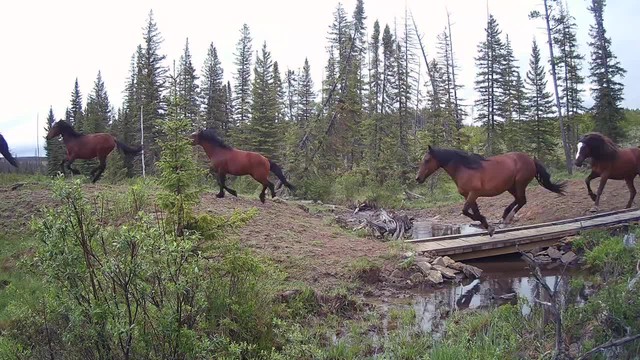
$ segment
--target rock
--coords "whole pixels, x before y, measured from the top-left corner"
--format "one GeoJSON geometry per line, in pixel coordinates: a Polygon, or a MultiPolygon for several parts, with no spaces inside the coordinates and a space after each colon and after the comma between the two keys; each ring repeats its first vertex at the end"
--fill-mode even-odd
{"type": "Polygon", "coordinates": [[[531,251],[530,254],[535,254],[535,256],[546,256],[548,255],[547,250],[544,250],[540,251],[531,251]]]}
{"type": "Polygon", "coordinates": [[[449,257],[448,256],[444,256],[443,259],[445,265],[443,266],[449,267],[456,262],[449,257]]]}
{"type": "Polygon", "coordinates": [[[437,257],[432,263],[432,265],[436,265],[446,267],[446,265],[444,259],[441,257],[437,257]]]}
{"type": "Polygon", "coordinates": [[[631,234],[626,234],[623,239],[623,243],[625,248],[632,248],[636,246],[637,244],[637,240],[635,234],[633,234],[629,233],[631,234]]]}
{"type": "Polygon", "coordinates": [[[415,256],[414,260],[416,263],[419,262],[425,262],[430,263],[432,259],[424,256],[416,255],[418,256],[415,256]]]}
{"type": "Polygon", "coordinates": [[[563,254],[558,250],[554,247],[550,247],[547,249],[547,253],[550,258],[554,260],[556,260],[561,258],[563,254]]]}
{"type": "Polygon", "coordinates": [[[455,270],[462,271],[464,270],[465,264],[458,262],[453,262],[453,263],[447,266],[448,267],[455,270]]]}
{"type": "Polygon", "coordinates": [[[561,257],[561,262],[565,264],[569,264],[577,259],[577,255],[571,251],[566,253],[561,257]]]}
{"type": "Polygon", "coordinates": [[[426,276],[426,281],[433,284],[439,284],[443,282],[444,281],[442,275],[439,271],[435,270],[430,270],[428,274],[426,276]]]}
{"type": "Polygon", "coordinates": [[[404,273],[398,269],[396,269],[391,273],[391,277],[393,278],[400,279],[404,278],[404,273]]]}
{"type": "Polygon", "coordinates": [[[441,273],[443,277],[450,279],[455,279],[456,277],[456,271],[452,269],[438,265],[433,265],[433,268],[441,273]]]}
{"type": "Polygon", "coordinates": [[[409,279],[412,283],[417,284],[424,282],[424,275],[416,272],[417,273],[412,274],[409,279]]]}
{"type": "Polygon", "coordinates": [[[465,275],[470,278],[479,278],[482,274],[483,270],[474,266],[464,264],[463,270],[462,270],[465,275]]]}
{"type": "Polygon", "coordinates": [[[416,262],[416,266],[421,270],[424,275],[428,275],[428,272],[432,270],[432,265],[425,261],[418,261],[420,262],[416,262]]]}
{"type": "Polygon", "coordinates": [[[409,251],[407,252],[405,252],[402,256],[403,259],[407,259],[415,256],[415,252],[409,251]]]}

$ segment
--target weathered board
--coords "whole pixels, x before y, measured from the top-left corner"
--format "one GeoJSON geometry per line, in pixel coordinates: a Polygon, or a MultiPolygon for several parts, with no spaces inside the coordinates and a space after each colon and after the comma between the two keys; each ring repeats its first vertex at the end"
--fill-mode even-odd
{"type": "Polygon", "coordinates": [[[549,223],[533,225],[507,229],[496,233],[493,237],[489,237],[486,233],[480,234],[452,235],[434,238],[407,240],[413,243],[417,252],[428,252],[434,255],[441,256],[447,255],[455,260],[461,260],[505,254],[538,247],[547,246],[560,239],[577,234],[581,231],[589,229],[610,227],[628,223],[634,223],[640,221],[640,210],[634,209],[599,214],[549,223]]]}

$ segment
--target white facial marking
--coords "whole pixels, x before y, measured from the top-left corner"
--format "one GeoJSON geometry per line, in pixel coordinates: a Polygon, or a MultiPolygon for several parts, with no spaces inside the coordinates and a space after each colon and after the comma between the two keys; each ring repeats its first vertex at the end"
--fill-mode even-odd
{"type": "Polygon", "coordinates": [[[581,142],[580,141],[577,145],[577,147],[576,160],[577,160],[580,154],[581,149],[584,144],[581,142]]]}

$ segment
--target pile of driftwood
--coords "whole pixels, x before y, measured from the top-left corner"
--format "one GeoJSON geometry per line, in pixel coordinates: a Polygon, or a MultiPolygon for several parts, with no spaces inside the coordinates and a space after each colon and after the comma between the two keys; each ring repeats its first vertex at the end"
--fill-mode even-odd
{"type": "Polygon", "coordinates": [[[396,213],[382,209],[378,209],[372,204],[364,203],[357,206],[351,215],[343,215],[336,217],[336,221],[342,226],[351,230],[367,230],[373,236],[380,239],[389,238],[394,240],[401,239],[408,236],[412,227],[413,219],[404,214],[396,213]]]}

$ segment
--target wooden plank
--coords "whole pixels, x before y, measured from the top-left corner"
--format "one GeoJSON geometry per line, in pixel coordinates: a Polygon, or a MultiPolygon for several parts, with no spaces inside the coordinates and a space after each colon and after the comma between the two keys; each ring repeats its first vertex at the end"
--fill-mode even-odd
{"type": "Polygon", "coordinates": [[[416,251],[421,252],[430,252],[436,255],[449,255],[458,259],[466,259],[490,256],[514,252],[518,249],[523,249],[547,246],[561,238],[577,234],[584,230],[593,228],[617,226],[632,222],[638,222],[640,218],[640,210],[618,212],[602,217],[587,217],[572,219],[572,222],[566,222],[539,228],[528,228],[510,232],[504,232],[491,237],[484,235],[476,235],[460,239],[420,242],[415,245],[416,251]]]}
{"type": "MultiPolygon", "coordinates": [[[[498,235],[498,234],[514,232],[529,229],[533,229],[581,221],[587,221],[587,220],[605,217],[613,215],[622,214],[639,211],[636,207],[635,209],[627,209],[617,210],[595,214],[569,219],[567,219],[543,223],[527,225],[516,227],[500,229],[496,229],[494,236],[498,235]]],[[[454,239],[474,237],[480,235],[487,235],[489,234],[485,231],[475,233],[447,235],[427,238],[409,239],[404,241],[407,242],[414,243],[434,241],[438,241],[454,239]]]]}

